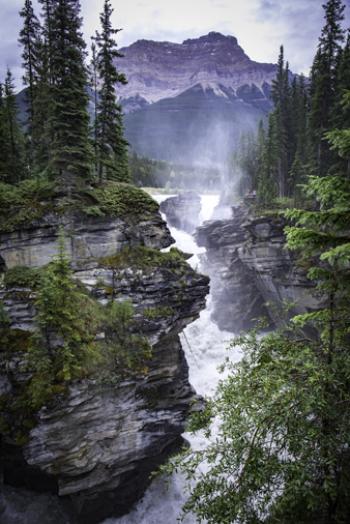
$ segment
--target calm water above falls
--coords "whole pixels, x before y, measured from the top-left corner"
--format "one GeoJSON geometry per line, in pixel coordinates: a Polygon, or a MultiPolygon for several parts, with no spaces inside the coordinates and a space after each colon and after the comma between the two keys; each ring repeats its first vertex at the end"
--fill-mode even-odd
{"type": "MultiPolygon", "coordinates": [[[[210,296],[208,296],[206,309],[202,311],[199,319],[187,327],[181,336],[182,344],[189,366],[189,375],[191,383],[199,394],[206,395],[213,394],[218,381],[222,376],[218,371],[218,367],[224,360],[227,355],[228,342],[232,337],[231,333],[220,331],[210,318],[210,296]]],[[[118,519],[109,519],[103,524],[176,524],[181,512],[181,508],[186,499],[185,482],[180,473],[168,478],[159,478],[154,481],[143,498],[137,505],[132,512],[118,519]]],[[[174,228],[170,228],[177,247],[185,252],[195,254],[189,261],[192,267],[200,269],[199,255],[206,250],[197,246],[192,236],[174,228]]],[[[203,222],[210,219],[219,200],[219,195],[202,195],[202,202],[201,221],[203,222]]],[[[205,444],[205,439],[201,436],[192,437],[185,433],[185,437],[191,442],[192,447],[197,448],[205,444]]],[[[188,515],[184,521],[185,524],[196,524],[195,516],[188,515]]],[[[160,195],[155,197],[160,202],[170,195],[160,195]]],[[[234,355],[230,356],[235,359],[239,360],[239,351],[234,355]]]]}

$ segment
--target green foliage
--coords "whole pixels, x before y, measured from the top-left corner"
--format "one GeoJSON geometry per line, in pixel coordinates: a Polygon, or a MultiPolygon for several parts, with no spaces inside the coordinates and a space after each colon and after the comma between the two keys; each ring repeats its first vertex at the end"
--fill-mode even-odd
{"type": "Polygon", "coordinates": [[[6,325],[6,328],[9,321],[9,318],[3,303],[1,301],[0,304],[0,332],[6,325]]]}
{"type": "Polygon", "coordinates": [[[345,466],[347,461],[345,447],[350,435],[350,423],[344,408],[350,401],[347,372],[350,368],[350,353],[343,352],[331,368],[320,361],[319,353],[328,349],[304,339],[299,340],[282,333],[269,334],[261,339],[254,333],[234,340],[233,347],[239,346],[244,355],[242,361],[235,365],[227,363],[229,377],[221,382],[215,397],[207,406],[204,414],[196,416],[191,425],[192,432],[203,428],[211,442],[206,449],[196,452],[188,451],[181,457],[174,460],[170,469],[182,468],[189,479],[195,477],[197,481],[184,508],[185,512],[194,511],[201,522],[204,518],[210,524],[222,524],[234,522],[285,523],[318,523],[343,522],[349,507],[349,477],[345,466]],[[329,499],[334,501],[336,492],[340,499],[333,520],[327,520],[329,499]],[[211,435],[210,424],[215,417],[220,418],[218,434],[211,435]],[[333,390],[329,399],[328,385],[335,381],[341,386],[337,394],[333,390]],[[321,422],[327,416],[329,432],[325,432],[321,422]],[[204,461],[207,465],[200,475],[195,474],[204,461]],[[332,448],[332,457],[325,455],[332,448]],[[344,466],[340,471],[335,464],[344,466]]]}
{"type": "Polygon", "coordinates": [[[140,189],[128,184],[111,182],[102,187],[93,189],[77,190],[72,192],[70,198],[65,197],[54,182],[44,177],[25,180],[15,185],[0,183],[0,232],[12,231],[40,219],[50,212],[60,215],[70,212],[81,212],[89,216],[108,216],[125,218],[130,217],[145,217],[158,211],[159,207],[152,197],[140,189]]]}
{"type": "Polygon", "coordinates": [[[33,336],[28,356],[28,368],[34,371],[29,387],[29,391],[33,407],[38,408],[43,405],[51,398],[55,391],[55,386],[71,382],[71,381],[88,375],[89,371],[98,360],[99,355],[95,339],[99,323],[99,310],[95,303],[78,284],[74,282],[68,260],[63,248],[63,241],[61,237],[59,254],[42,272],[35,301],[37,330],[33,336]]]}
{"type": "Polygon", "coordinates": [[[172,308],[167,306],[160,306],[156,307],[149,307],[144,309],[142,313],[145,318],[149,320],[157,320],[157,319],[171,316],[175,313],[174,312],[172,308]]]}
{"type": "Polygon", "coordinates": [[[142,246],[137,246],[132,248],[126,248],[118,252],[113,256],[104,257],[99,260],[99,263],[101,267],[116,269],[122,269],[130,267],[137,269],[153,269],[157,268],[180,269],[186,264],[187,267],[185,255],[181,251],[176,248],[172,248],[169,252],[161,252],[155,249],[142,246]]]}
{"type": "Polygon", "coordinates": [[[14,90],[13,78],[10,70],[8,70],[5,81],[4,87],[0,83],[0,182],[15,183],[23,179],[26,174],[24,158],[24,138],[18,123],[17,116],[18,110],[14,90]]]}
{"type": "MultiPolygon", "coordinates": [[[[145,214],[145,215],[154,213],[158,211],[159,205],[154,201],[150,195],[140,189],[126,183],[110,182],[106,185],[87,192],[86,194],[94,200],[92,207],[94,213],[99,214],[101,213],[108,216],[130,216],[134,215],[139,216],[145,214]]],[[[89,214],[89,206],[83,204],[82,209],[89,214]]]]}
{"type": "Polygon", "coordinates": [[[192,423],[192,431],[204,430],[210,444],[203,450],[186,452],[172,461],[166,471],[181,469],[191,482],[189,499],[183,508],[185,512],[194,511],[200,521],[205,520],[208,524],[255,523],[346,524],[350,511],[350,416],[350,231],[350,179],[344,174],[310,177],[300,190],[312,204],[307,208],[287,209],[284,214],[291,223],[286,229],[287,247],[295,251],[300,264],[308,270],[308,278],[314,282],[319,304],[318,309],[294,317],[285,328],[262,337],[255,332],[235,339],[232,346],[241,348],[243,359],[237,364],[226,363],[227,378],[222,381],[213,400],[209,400],[205,412],[196,416],[192,423]],[[218,433],[211,434],[211,424],[215,419],[219,425],[218,433]]]}
{"type": "Polygon", "coordinates": [[[103,357],[103,365],[99,377],[105,382],[111,382],[135,375],[146,375],[148,371],[148,363],[152,356],[152,348],[147,338],[137,331],[137,324],[134,318],[134,307],[130,301],[119,302],[112,300],[105,308],[103,318],[103,328],[105,333],[103,357]]]}
{"type": "Polygon", "coordinates": [[[135,152],[129,156],[129,167],[131,179],[136,186],[143,187],[163,187],[171,182],[172,166],[164,161],[160,161],[138,156],[135,152]]]}
{"type": "Polygon", "coordinates": [[[116,60],[123,56],[117,49],[117,44],[114,37],[120,30],[112,27],[111,18],[113,11],[110,0],[105,0],[103,11],[100,16],[101,28],[101,33],[97,32],[95,37],[97,52],[95,60],[100,82],[96,112],[96,120],[95,124],[96,140],[95,146],[97,171],[100,185],[107,180],[113,180],[121,182],[128,182],[129,178],[127,150],[127,143],[123,135],[123,119],[121,106],[117,101],[117,97],[115,89],[118,84],[126,84],[127,82],[124,74],[118,72],[116,66],[116,60]]]}
{"type": "Polygon", "coordinates": [[[318,174],[322,175],[326,174],[334,160],[330,152],[327,142],[323,140],[325,132],[330,130],[332,123],[334,107],[334,103],[337,99],[338,81],[338,68],[342,51],[342,44],[344,40],[344,31],[342,27],[342,22],[344,19],[344,11],[345,7],[342,0],[328,0],[324,7],[325,11],[325,22],[319,42],[318,50],[313,65],[311,73],[311,82],[310,91],[311,95],[310,108],[310,129],[316,161],[318,174]]]}
{"type": "Polygon", "coordinates": [[[28,287],[34,289],[38,284],[40,280],[40,270],[36,268],[31,268],[24,266],[16,266],[5,271],[3,283],[5,287],[9,288],[14,287],[21,287],[25,288],[28,287]]]}
{"type": "Polygon", "coordinates": [[[27,159],[30,171],[33,167],[33,133],[35,106],[35,99],[37,95],[38,75],[38,63],[40,60],[40,40],[41,30],[40,23],[34,12],[31,0],[25,0],[24,6],[19,15],[23,18],[23,26],[20,32],[19,38],[19,42],[22,46],[22,64],[24,71],[23,82],[28,88],[26,92],[26,101],[28,106],[26,122],[27,146],[27,159]]]}
{"type": "Polygon", "coordinates": [[[345,32],[342,26],[345,6],[341,0],[329,0],[324,4],[325,22],[311,72],[309,86],[303,76],[292,78],[288,65],[284,60],[283,46],[279,57],[276,77],[272,87],[272,96],[274,107],[265,130],[260,127],[257,138],[250,141],[249,148],[244,143],[237,155],[243,174],[243,191],[255,190],[259,206],[269,207],[276,196],[294,198],[294,204],[303,204],[304,196],[299,185],[305,184],[309,175],[324,175],[346,170],[350,173],[350,148],[349,143],[350,107],[346,94],[350,89],[350,34],[343,45],[345,32]]]}
{"type": "Polygon", "coordinates": [[[85,54],[85,44],[82,33],[82,20],[80,14],[80,3],[76,0],[60,0],[55,3],[51,18],[51,30],[52,34],[50,64],[54,77],[54,81],[51,86],[52,113],[51,118],[52,139],[51,146],[51,156],[49,168],[51,173],[66,191],[75,186],[79,178],[86,182],[91,180],[91,166],[92,154],[89,139],[89,124],[87,84],[87,70],[84,62],[85,54]]]}
{"type": "Polygon", "coordinates": [[[46,213],[52,209],[52,198],[54,191],[54,184],[44,179],[28,179],[16,185],[0,183],[0,232],[11,231],[25,224],[30,224],[34,220],[39,219],[46,213]]]}

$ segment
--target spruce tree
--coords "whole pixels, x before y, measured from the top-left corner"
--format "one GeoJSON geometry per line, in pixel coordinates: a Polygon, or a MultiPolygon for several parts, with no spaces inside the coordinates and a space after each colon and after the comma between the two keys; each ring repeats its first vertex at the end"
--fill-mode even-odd
{"type": "Polygon", "coordinates": [[[33,170],[34,174],[47,174],[51,156],[51,146],[53,139],[52,124],[53,98],[51,88],[53,81],[53,77],[51,64],[52,56],[52,21],[54,8],[56,4],[56,0],[38,0],[42,7],[41,17],[43,21],[40,35],[37,42],[36,75],[37,76],[35,90],[33,109],[32,150],[33,148],[33,170]]]}
{"type": "Polygon", "coordinates": [[[91,50],[91,60],[89,72],[90,74],[90,85],[92,90],[94,106],[93,125],[93,134],[94,156],[94,165],[95,173],[99,172],[98,171],[98,141],[97,120],[98,98],[98,69],[97,54],[96,45],[94,41],[92,41],[91,50]]]}
{"type": "Polygon", "coordinates": [[[53,21],[53,14],[58,0],[38,0],[42,7],[43,31],[43,40],[46,48],[45,52],[47,59],[46,58],[47,66],[47,75],[50,84],[53,83],[54,70],[51,63],[51,59],[53,51],[53,31],[52,27],[53,21]]]}
{"type": "Polygon", "coordinates": [[[344,31],[342,27],[345,6],[341,0],[330,0],[324,5],[325,13],[325,22],[319,42],[318,50],[313,65],[311,75],[311,102],[310,125],[318,169],[318,172],[321,176],[327,172],[332,162],[332,156],[326,142],[323,139],[324,133],[330,129],[332,124],[332,110],[335,99],[335,92],[336,88],[338,59],[344,37],[344,31]]]}
{"type": "Polygon", "coordinates": [[[98,176],[100,185],[105,180],[116,180],[128,183],[129,177],[127,151],[127,143],[123,135],[123,126],[122,109],[117,100],[115,89],[118,84],[126,84],[126,77],[116,69],[115,60],[123,56],[117,51],[117,44],[114,37],[120,30],[112,28],[111,17],[113,11],[110,0],[105,0],[103,11],[100,16],[101,32],[97,32],[95,38],[98,51],[97,57],[99,77],[101,86],[99,96],[97,115],[97,138],[98,160],[98,176]]]}
{"type": "Polygon", "coordinates": [[[27,86],[26,96],[27,106],[27,119],[26,124],[27,128],[26,132],[27,138],[27,156],[30,169],[32,169],[33,159],[33,138],[34,112],[36,91],[38,80],[38,73],[37,69],[39,58],[39,46],[41,30],[39,21],[34,12],[31,0],[25,0],[24,6],[19,15],[23,18],[23,27],[20,32],[19,41],[22,47],[22,64],[24,71],[23,81],[25,86],[27,86]]]}
{"type": "Polygon", "coordinates": [[[2,156],[0,165],[2,171],[0,174],[2,180],[9,183],[17,183],[28,175],[28,171],[25,165],[24,156],[24,143],[23,136],[18,121],[18,111],[14,89],[12,73],[9,69],[5,79],[3,95],[1,98],[1,129],[2,141],[1,150],[2,156]]]}
{"type": "Polygon", "coordinates": [[[29,386],[29,390],[33,407],[38,408],[44,404],[58,391],[64,391],[64,385],[75,379],[80,379],[88,374],[89,366],[98,359],[98,350],[96,342],[96,335],[99,321],[98,308],[94,302],[83,289],[75,282],[69,259],[65,251],[64,234],[60,234],[58,254],[42,272],[36,295],[35,305],[36,315],[35,319],[37,328],[32,337],[31,346],[29,353],[29,366],[34,372],[29,386]]]}
{"type": "Polygon", "coordinates": [[[85,45],[81,30],[82,20],[80,16],[80,0],[57,0],[52,16],[51,31],[51,54],[49,58],[51,70],[53,71],[53,82],[49,89],[52,102],[52,114],[51,121],[52,137],[50,167],[51,174],[69,191],[80,182],[88,183],[91,179],[91,149],[89,139],[89,124],[87,84],[88,86],[87,71],[84,63],[85,55],[85,45]]]}
{"type": "Polygon", "coordinates": [[[298,78],[296,76],[293,82],[292,105],[292,125],[293,129],[292,133],[293,141],[294,153],[292,157],[292,162],[289,175],[291,190],[291,194],[296,200],[300,197],[299,184],[306,182],[306,177],[310,166],[308,163],[310,155],[310,149],[308,127],[308,95],[304,76],[302,75],[298,78]]]}
{"type": "Polygon", "coordinates": [[[344,95],[350,88],[350,29],[347,35],[346,43],[340,54],[339,63],[337,71],[336,86],[335,101],[333,111],[333,117],[332,121],[335,127],[340,128],[350,128],[350,107],[344,106],[344,95]]]}
{"type": "Polygon", "coordinates": [[[7,169],[8,147],[8,139],[6,127],[5,107],[4,92],[4,87],[2,83],[0,83],[0,181],[6,180],[7,176],[7,169]]]}
{"type": "Polygon", "coordinates": [[[35,174],[47,173],[50,162],[51,154],[51,146],[53,137],[52,128],[52,122],[53,100],[49,74],[49,63],[48,48],[43,37],[38,44],[39,48],[38,52],[37,69],[38,78],[35,91],[33,127],[32,133],[33,149],[33,170],[35,174]]]}
{"type": "Polygon", "coordinates": [[[277,75],[272,85],[272,99],[274,103],[275,135],[274,135],[276,142],[274,146],[277,150],[277,154],[276,159],[277,163],[276,167],[277,171],[277,182],[279,190],[279,196],[284,197],[289,195],[290,191],[288,178],[288,174],[291,163],[293,145],[291,139],[291,111],[290,104],[289,65],[284,63],[284,49],[281,45],[277,71],[277,75]]]}

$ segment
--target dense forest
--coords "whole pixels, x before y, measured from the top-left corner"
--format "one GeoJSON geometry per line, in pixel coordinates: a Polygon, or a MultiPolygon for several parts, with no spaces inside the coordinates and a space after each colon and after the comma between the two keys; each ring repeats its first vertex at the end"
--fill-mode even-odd
{"type": "Polygon", "coordinates": [[[347,148],[341,141],[350,125],[349,117],[350,61],[350,34],[342,28],[344,6],[339,2],[331,2],[326,5],[326,22],[319,40],[319,44],[309,77],[294,75],[290,72],[288,62],[285,62],[283,45],[280,51],[277,76],[272,86],[272,99],[274,108],[269,117],[267,125],[262,122],[256,135],[244,135],[234,157],[234,169],[242,172],[242,191],[255,191],[259,202],[263,205],[270,205],[275,198],[299,200],[302,196],[301,184],[305,183],[309,175],[322,176],[335,172],[346,173],[349,169],[349,160],[347,148]]]}

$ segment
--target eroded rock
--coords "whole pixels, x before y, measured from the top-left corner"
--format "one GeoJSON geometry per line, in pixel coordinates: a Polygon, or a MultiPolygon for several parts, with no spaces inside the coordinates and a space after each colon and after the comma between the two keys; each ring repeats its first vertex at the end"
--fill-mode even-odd
{"type": "MultiPolygon", "coordinates": [[[[188,413],[197,397],[188,380],[188,369],[178,336],[185,326],[198,317],[200,310],[204,308],[209,279],[196,273],[186,262],[175,257],[173,263],[160,264],[124,263],[111,267],[100,261],[127,249],[131,250],[140,246],[159,249],[171,244],[172,238],[160,214],[130,223],[125,219],[91,218],[85,222],[79,217],[47,217],[39,224],[0,236],[0,253],[8,268],[23,265],[34,267],[45,265],[57,251],[57,238],[62,224],[68,234],[66,247],[71,259],[75,277],[81,281],[102,305],[111,299],[111,285],[115,300],[132,302],[135,313],[135,330],[147,338],[153,350],[146,373],[105,383],[95,377],[74,382],[66,395],[59,395],[53,403],[37,412],[35,426],[23,442],[4,434],[1,443],[1,472],[5,485],[50,493],[48,499],[70,524],[74,522],[96,523],[109,516],[124,514],[141,497],[149,483],[149,474],[183,443],[181,436],[188,413]]],[[[0,289],[0,294],[13,332],[30,334],[34,327],[35,312],[34,305],[35,292],[29,287],[13,286],[0,289]]],[[[24,365],[25,353],[20,343],[15,347],[0,349],[0,386],[2,394],[15,398],[16,387],[29,379],[24,365]]],[[[8,495],[0,501],[1,523],[12,524],[9,505],[13,499],[8,495]]],[[[22,491],[22,505],[31,499],[22,491]]],[[[25,521],[29,524],[38,523],[33,518],[25,521]]]]}
{"type": "Polygon", "coordinates": [[[191,234],[199,224],[200,220],[201,204],[201,197],[194,192],[184,192],[177,196],[171,197],[163,201],[160,205],[160,210],[165,214],[169,225],[176,228],[187,232],[191,234]]]}

